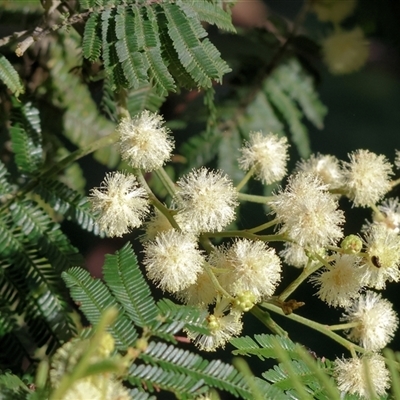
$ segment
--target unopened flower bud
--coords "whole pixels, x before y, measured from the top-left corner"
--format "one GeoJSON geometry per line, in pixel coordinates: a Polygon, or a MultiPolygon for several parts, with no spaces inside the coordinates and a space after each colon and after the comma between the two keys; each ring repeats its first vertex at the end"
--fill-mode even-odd
{"type": "Polygon", "coordinates": [[[347,253],[352,254],[356,254],[360,252],[363,246],[361,238],[355,235],[351,234],[351,235],[346,236],[341,243],[341,248],[347,253]]]}

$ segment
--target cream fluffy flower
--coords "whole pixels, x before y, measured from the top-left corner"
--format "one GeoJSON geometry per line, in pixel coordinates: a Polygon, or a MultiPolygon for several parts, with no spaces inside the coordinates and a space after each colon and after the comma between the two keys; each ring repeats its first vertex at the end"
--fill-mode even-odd
{"type": "Polygon", "coordinates": [[[339,390],[351,394],[360,396],[366,399],[374,398],[374,393],[370,393],[366,376],[366,369],[368,372],[370,381],[376,394],[380,396],[385,394],[386,390],[390,387],[390,376],[389,372],[386,368],[384,360],[382,357],[376,354],[371,354],[362,358],[342,359],[336,359],[334,371],[338,385],[339,390]]]}
{"type": "Polygon", "coordinates": [[[210,254],[209,263],[222,271],[217,277],[223,287],[234,296],[242,293],[248,291],[254,294],[259,299],[264,296],[269,297],[273,294],[281,276],[281,262],[274,249],[269,247],[266,243],[259,241],[253,241],[246,239],[238,239],[229,247],[222,247],[210,254]]]}
{"type": "Polygon", "coordinates": [[[269,204],[282,225],[280,233],[285,233],[300,246],[312,248],[314,250],[335,242],[343,236],[341,225],[344,223],[344,216],[343,211],[337,209],[338,204],[334,197],[327,190],[327,186],[322,183],[319,178],[314,175],[303,172],[299,172],[290,177],[286,189],[281,191],[269,204]]]}
{"type": "Polygon", "coordinates": [[[139,187],[136,179],[134,175],[126,174],[119,172],[105,174],[106,176],[100,187],[92,189],[90,193],[90,200],[93,210],[97,216],[97,221],[101,230],[105,231],[111,237],[123,235],[130,232],[131,228],[139,227],[147,214],[149,206],[147,196],[145,189],[139,187]]]}
{"type": "Polygon", "coordinates": [[[336,189],[343,185],[343,177],[339,162],[337,158],[331,155],[324,155],[319,154],[315,155],[311,155],[307,160],[303,160],[296,165],[298,170],[313,174],[319,177],[324,184],[328,185],[328,189],[336,189]]]}
{"type": "Polygon", "coordinates": [[[359,291],[362,287],[362,271],[360,268],[360,259],[353,255],[341,255],[337,254],[333,263],[329,269],[325,269],[311,277],[310,281],[320,288],[316,294],[319,298],[330,306],[337,307],[343,307],[347,306],[359,296],[359,291]]]}
{"type": "Polygon", "coordinates": [[[146,110],[133,119],[127,118],[123,119],[118,126],[117,129],[120,134],[120,145],[122,158],[128,162],[132,167],[145,170],[149,172],[162,167],[165,162],[169,160],[174,146],[173,138],[168,133],[168,129],[163,125],[164,123],[162,116],[150,112],[146,110]]]}
{"type": "Polygon", "coordinates": [[[374,212],[373,217],[374,223],[380,224],[384,224],[389,230],[393,230],[396,234],[400,232],[400,206],[398,198],[388,198],[380,205],[378,207],[379,212],[374,212]]]}
{"type": "Polygon", "coordinates": [[[204,270],[203,272],[198,275],[196,282],[192,284],[185,289],[181,291],[175,293],[175,297],[182,302],[189,305],[198,306],[202,307],[214,303],[217,293],[215,289],[214,285],[209,276],[204,270]]]}
{"type": "MultiPolygon", "coordinates": [[[[354,72],[360,69],[367,61],[369,53],[369,44],[360,28],[356,28],[350,31],[341,31],[335,32],[330,36],[323,40],[322,45],[324,60],[329,69],[332,74],[344,74],[354,72]]],[[[343,1],[344,4],[347,1],[343,1]]]]}
{"type": "Polygon", "coordinates": [[[286,174],[286,166],[288,158],[288,149],[289,145],[286,137],[280,137],[271,133],[267,135],[263,135],[262,132],[254,132],[250,134],[249,141],[240,150],[242,155],[239,159],[239,167],[246,171],[254,167],[255,169],[255,176],[264,183],[269,184],[281,180],[286,174]]]}
{"type": "Polygon", "coordinates": [[[384,155],[377,155],[367,150],[361,149],[349,154],[350,162],[344,162],[344,168],[345,186],[348,190],[348,194],[355,206],[367,207],[375,204],[391,189],[390,180],[390,175],[392,175],[392,167],[384,155]]]}
{"type": "Polygon", "coordinates": [[[240,334],[243,328],[243,326],[240,313],[232,312],[226,315],[211,315],[208,317],[207,326],[210,331],[210,334],[201,334],[197,332],[186,331],[188,336],[200,350],[211,352],[222,346],[222,349],[225,345],[232,337],[240,334]]]}
{"type": "Polygon", "coordinates": [[[132,398],[129,394],[128,390],[118,381],[104,375],[95,375],[77,381],[71,386],[61,400],[132,400],[132,398]]]}
{"type": "Polygon", "coordinates": [[[350,330],[347,335],[349,339],[358,343],[367,350],[376,351],[381,350],[391,341],[398,326],[398,318],[390,302],[381,298],[380,294],[369,291],[362,295],[352,304],[346,309],[341,320],[348,322],[356,322],[358,325],[350,330]]]}
{"type": "Polygon", "coordinates": [[[208,231],[220,231],[234,219],[235,215],[235,208],[238,204],[238,194],[230,179],[220,171],[212,171],[205,168],[201,168],[192,171],[177,182],[178,187],[174,203],[177,206],[178,212],[175,218],[180,227],[187,232],[198,233],[208,231]]]}
{"type": "Polygon", "coordinates": [[[367,286],[372,288],[381,289],[385,288],[386,281],[393,281],[398,282],[400,279],[400,237],[395,231],[388,229],[384,224],[371,224],[365,234],[365,246],[368,256],[363,267],[364,276],[363,277],[363,283],[367,286]]]}
{"type": "Polygon", "coordinates": [[[197,242],[194,236],[182,233],[175,230],[168,230],[159,234],[154,241],[146,243],[144,250],[145,256],[143,262],[146,269],[148,278],[156,283],[161,289],[173,293],[187,288],[196,282],[198,275],[201,273],[204,260],[202,255],[198,248],[197,242]]]}

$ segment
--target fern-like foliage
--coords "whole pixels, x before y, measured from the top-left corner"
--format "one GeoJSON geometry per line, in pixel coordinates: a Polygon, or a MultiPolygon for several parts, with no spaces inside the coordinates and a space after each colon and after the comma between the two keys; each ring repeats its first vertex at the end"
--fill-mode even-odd
{"type": "Polygon", "coordinates": [[[4,55],[0,54],[0,79],[16,97],[23,93],[24,93],[25,89],[17,72],[12,65],[4,55]]]}
{"type": "Polygon", "coordinates": [[[75,326],[71,318],[72,310],[66,300],[65,286],[60,278],[61,271],[80,261],[76,249],[72,247],[68,240],[62,233],[58,225],[53,222],[44,211],[32,202],[27,200],[14,202],[6,215],[0,213],[0,224],[2,233],[0,247],[1,261],[0,289],[2,297],[0,309],[0,342],[2,349],[0,364],[4,366],[18,367],[23,357],[31,358],[36,346],[40,347],[46,345],[47,353],[51,353],[62,343],[69,339],[75,332],[75,326]],[[16,316],[25,323],[17,322],[16,316]]]}
{"type": "Polygon", "coordinates": [[[141,327],[150,327],[154,325],[159,313],[157,306],[152,297],[150,290],[143,277],[139,269],[136,257],[132,249],[126,246],[114,256],[108,255],[103,268],[104,278],[116,299],[123,306],[128,317],[137,325],[141,327]]]}
{"type": "MultiPolygon", "coordinates": [[[[272,340],[273,336],[269,335],[255,335],[254,339],[248,336],[244,336],[240,338],[235,338],[230,341],[232,345],[238,349],[234,350],[233,354],[240,355],[255,355],[262,360],[269,358],[276,358],[276,354],[275,349],[276,344],[272,340]]],[[[288,338],[283,337],[279,337],[279,344],[282,349],[293,359],[301,359],[297,352],[297,348],[295,343],[288,338]]]]}
{"type": "Polygon", "coordinates": [[[26,399],[30,391],[21,379],[17,376],[8,372],[4,372],[0,371],[0,395],[2,399],[6,400],[10,400],[14,399],[17,400],[21,400],[26,399]]]}
{"type": "MultiPolygon", "coordinates": [[[[51,83],[51,95],[57,97],[58,101],[57,104],[59,108],[62,119],[63,134],[75,145],[80,148],[86,146],[99,138],[112,133],[115,128],[115,123],[104,117],[100,112],[98,107],[92,97],[87,85],[83,83],[75,68],[81,64],[81,54],[77,48],[79,41],[79,36],[71,34],[68,39],[62,40],[63,38],[52,46],[49,56],[52,63],[54,63],[53,67],[50,71],[51,83]],[[68,54],[68,57],[64,58],[64,54],[68,54]]],[[[118,149],[113,146],[107,146],[93,153],[94,158],[102,164],[106,165],[111,168],[116,166],[119,161],[118,149]]]]}
{"type": "Polygon", "coordinates": [[[229,14],[217,3],[204,0],[167,2],[140,5],[132,1],[127,2],[119,0],[103,2],[93,2],[86,0],[80,2],[83,9],[90,9],[90,15],[85,27],[82,46],[84,57],[92,61],[102,58],[104,69],[114,91],[122,87],[136,89],[149,84],[160,97],[177,90],[177,84],[181,85],[183,76],[187,76],[185,86],[206,88],[211,87],[213,80],[221,81],[223,75],[231,70],[221,58],[219,52],[207,37],[207,33],[201,24],[202,20],[226,30],[234,31],[229,14]]]}
{"type": "MultiPolygon", "coordinates": [[[[251,398],[252,394],[248,387],[244,378],[236,369],[218,360],[209,362],[198,355],[165,343],[158,343],[152,342],[146,351],[141,357],[142,360],[149,364],[153,365],[153,368],[157,367],[161,376],[156,382],[161,386],[168,385],[172,388],[178,387],[179,382],[188,381],[192,387],[190,392],[194,392],[198,389],[199,384],[217,388],[231,393],[244,399],[251,398]]],[[[130,380],[135,381],[144,377],[144,372],[146,367],[133,365],[129,374],[135,375],[130,380]]],[[[148,368],[150,372],[156,374],[156,369],[148,368]]],[[[154,386],[154,381],[149,380],[154,386]]]]}
{"type": "MultiPolygon", "coordinates": [[[[87,271],[79,267],[74,267],[63,273],[62,276],[71,292],[71,295],[75,302],[81,305],[81,309],[92,324],[97,324],[100,320],[101,314],[103,310],[112,307],[122,310],[118,303],[109,290],[99,279],[93,279],[87,271]]],[[[110,328],[110,332],[115,338],[117,347],[124,350],[133,345],[138,335],[133,325],[124,314],[120,312],[117,319],[110,328]]]]}
{"type": "Polygon", "coordinates": [[[277,391],[276,399],[319,399],[324,400],[355,399],[356,397],[348,394],[340,393],[335,384],[332,376],[333,370],[333,364],[329,360],[323,359],[315,359],[301,346],[292,342],[289,338],[264,334],[259,335],[255,335],[254,339],[247,336],[232,339],[231,344],[237,349],[232,352],[237,355],[256,356],[263,360],[267,358],[277,359],[281,362],[269,370],[262,373],[262,377],[277,391]]]}
{"type": "Polygon", "coordinates": [[[67,300],[66,286],[61,278],[61,273],[72,266],[81,263],[81,257],[52,217],[56,211],[90,230],[96,229],[85,198],[77,192],[55,180],[44,176],[53,174],[50,168],[47,172],[42,172],[44,167],[44,147],[39,110],[31,104],[16,103],[12,112],[11,139],[17,167],[29,179],[20,179],[14,183],[5,165],[0,162],[0,196],[2,203],[0,210],[0,291],[1,295],[0,314],[0,345],[3,350],[0,355],[0,367],[20,369],[23,359],[34,363],[34,352],[42,346],[46,354],[50,354],[77,332],[72,316],[73,310],[67,300]],[[37,193],[32,196],[32,190],[37,193]],[[42,207],[44,206],[50,215],[42,207]]]}
{"type": "Polygon", "coordinates": [[[81,226],[82,228],[95,234],[99,234],[101,233],[92,213],[87,198],[76,191],[70,188],[61,182],[53,179],[47,179],[44,177],[38,179],[34,191],[57,212],[81,226]]]}
{"type": "Polygon", "coordinates": [[[41,166],[43,161],[41,128],[40,124],[39,111],[30,103],[21,104],[15,101],[14,104],[12,119],[12,125],[10,131],[12,143],[12,147],[15,154],[15,160],[21,172],[31,174],[38,171],[41,166]]]}

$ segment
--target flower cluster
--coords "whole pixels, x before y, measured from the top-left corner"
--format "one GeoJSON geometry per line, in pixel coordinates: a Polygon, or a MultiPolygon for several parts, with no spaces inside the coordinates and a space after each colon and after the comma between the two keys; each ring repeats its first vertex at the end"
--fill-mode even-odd
{"type": "MultiPolygon", "coordinates": [[[[195,169],[167,186],[172,199],[169,205],[155,201],[142,176],[118,172],[108,174],[100,187],[91,190],[90,200],[100,228],[111,236],[120,236],[143,224],[145,232],[141,237],[144,255],[143,262],[148,278],[157,286],[185,304],[197,307],[203,311],[209,332],[205,334],[187,330],[187,335],[201,350],[214,351],[242,332],[242,316],[257,304],[283,303],[294,288],[289,287],[280,295],[275,293],[281,280],[282,262],[304,269],[298,279],[309,280],[315,288],[315,294],[330,307],[344,308],[341,327],[349,340],[363,347],[369,353],[361,358],[336,359],[335,374],[339,389],[360,396],[369,396],[369,381],[378,395],[383,394],[388,387],[388,374],[379,353],[393,338],[398,325],[398,318],[390,302],[368,289],[381,290],[389,282],[400,282],[400,207],[398,199],[387,199],[379,204],[392,187],[392,165],[385,157],[365,150],[357,150],[349,155],[349,161],[340,161],[335,156],[318,154],[297,163],[295,171],[287,177],[286,185],[265,200],[275,218],[259,227],[230,234],[223,231],[235,218],[239,200],[252,198],[238,193],[252,177],[267,185],[284,179],[287,173],[288,147],[287,139],[270,133],[252,132],[242,148],[238,164],[247,173],[237,187],[224,172],[203,167],[195,169]],[[339,207],[339,196],[345,196],[357,207],[373,208],[373,219],[362,228],[360,234],[343,237],[344,213],[339,207]],[[213,236],[238,236],[232,240],[219,245],[210,241],[213,236]],[[284,241],[284,246],[278,255],[271,243],[276,240],[284,241]],[[279,231],[265,236],[257,233],[275,226],[279,231]],[[371,374],[371,379],[366,379],[364,363],[371,374]]],[[[152,171],[160,167],[170,158],[173,142],[160,116],[145,112],[135,118],[123,120],[119,126],[122,156],[135,170],[152,171]]],[[[312,4],[319,16],[333,22],[341,20],[352,10],[352,5],[337,4],[328,12],[328,3],[317,1],[312,4]]],[[[79,383],[88,393],[92,393],[91,381],[79,383]]],[[[81,387],[71,388],[71,393],[78,398],[81,387]]]]}

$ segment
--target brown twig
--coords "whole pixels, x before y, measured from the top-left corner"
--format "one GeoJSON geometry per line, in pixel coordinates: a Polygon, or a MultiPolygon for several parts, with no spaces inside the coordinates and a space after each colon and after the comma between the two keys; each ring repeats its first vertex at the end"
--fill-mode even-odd
{"type": "Polygon", "coordinates": [[[32,33],[17,45],[15,52],[18,57],[21,57],[25,52],[33,43],[38,41],[50,33],[55,31],[63,27],[71,25],[81,21],[87,17],[90,13],[90,11],[86,11],[86,12],[74,15],[58,24],[55,24],[44,28],[42,24],[34,28],[32,33]]]}

